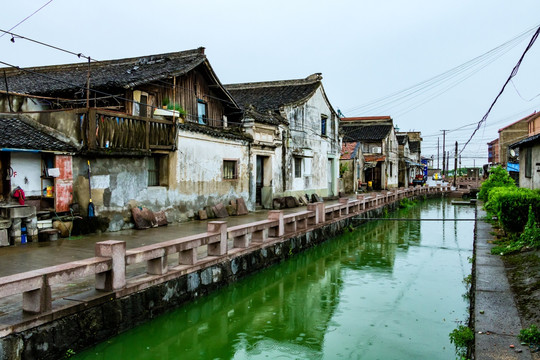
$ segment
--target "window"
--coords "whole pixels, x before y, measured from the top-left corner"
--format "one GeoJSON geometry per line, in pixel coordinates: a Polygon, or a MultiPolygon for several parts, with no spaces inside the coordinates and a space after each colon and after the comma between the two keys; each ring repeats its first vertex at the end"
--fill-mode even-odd
{"type": "Polygon", "coordinates": [[[237,163],[239,163],[235,160],[224,160],[223,163],[223,177],[225,180],[229,180],[238,179],[237,163]]]}
{"type": "Polygon", "coordinates": [[[321,134],[322,136],[326,136],[327,134],[327,116],[323,115],[321,117],[321,134]]]}
{"type": "Polygon", "coordinates": [[[199,99],[197,100],[198,118],[198,123],[201,124],[207,124],[207,103],[204,101],[199,99]]]}
{"type": "Polygon", "coordinates": [[[148,172],[148,186],[159,186],[159,159],[156,157],[152,156],[147,158],[148,172]]]}
{"type": "Polygon", "coordinates": [[[148,185],[149,186],[168,186],[168,156],[160,154],[154,154],[147,158],[148,185]]]}
{"type": "Polygon", "coordinates": [[[525,177],[530,178],[532,177],[532,148],[526,148],[525,151],[525,177]]]}
{"type": "Polygon", "coordinates": [[[301,174],[302,166],[302,158],[298,157],[294,158],[294,176],[295,178],[299,178],[303,175],[301,174]]]}

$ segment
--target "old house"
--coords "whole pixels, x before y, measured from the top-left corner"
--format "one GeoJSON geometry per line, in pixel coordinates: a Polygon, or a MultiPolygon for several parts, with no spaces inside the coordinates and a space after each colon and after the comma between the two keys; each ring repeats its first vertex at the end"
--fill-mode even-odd
{"type": "Polygon", "coordinates": [[[398,186],[403,187],[407,186],[411,183],[414,176],[411,166],[409,142],[409,136],[405,133],[397,133],[396,136],[398,144],[399,163],[398,178],[398,186]]]}
{"type": "Polygon", "coordinates": [[[38,208],[50,209],[59,212],[68,211],[72,201],[72,155],[81,148],[74,140],[62,134],[55,130],[40,124],[26,116],[18,114],[0,114],[0,199],[5,202],[15,201],[12,196],[15,189],[20,188],[25,192],[26,204],[34,204],[38,208]],[[52,196],[54,191],[56,196],[52,196]]]}
{"type": "Polygon", "coordinates": [[[353,141],[351,142],[343,142],[340,160],[340,178],[343,180],[344,193],[355,193],[361,188],[363,183],[365,183],[364,174],[364,156],[362,152],[362,145],[360,141],[353,141]]]}
{"type": "Polygon", "coordinates": [[[499,164],[499,138],[498,138],[486,144],[488,145],[488,163],[492,165],[499,164]]]}
{"type": "Polygon", "coordinates": [[[532,189],[540,189],[540,113],[535,113],[527,117],[528,133],[528,137],[514,143],[509,146],[510,152],[518,155],[519,167],[519,186],[532,189]]]}
{"type": "Polygon", "coordinates": [[[509,171],[514,171],[515,167],[511,165],[518,163],[516,158],[510,153],[509,149],[509,145],[514,143],[527,137],[528,135],[528,119],[536,115],[534,114],[528,116],[502,128],[498,130],[499,136],[499,140],[498,144],[499,150],[499,159],[500,163],[504,168],[508,168],[510,165],[509,171]]]}
{"type": "Polygon", "coordinates": [[[315,193],[324,197],[337,195],[337,184],[340,148],[338,129],[338,117],[326,95],[322,83],[322,75],[314,74],[303,79],[234,84],[226,85],[227,89],[241,107],[245,109],[244,128],[253,138],[250,163],[253,164],[254,173],[251,184],[252,201],[266,208],[270,207],[273,198],[291,195],[295,196],[315,193]]]}
{"type": "Polygon", "coordinates": [[[364,155],[364,180],[375,189],[385,189],[396,188],[398,185],[398,143],[394,127],[392,118],[388,116],[376,116],[372,117],[362,117],[340,118],[340,127],[344,137],[342,142],[360,142],[362,145],[362,151],[364,155]]]}
{"type": "Polygon", "coordinates": [[[240,197],[249,202],[249,146],[253,139],[241,131],[242,111],[218,79],[204,53],[204,47],[195,50],[123,59],[21,69],[7,68],[2,70],[6,75],[0,86],[0,112],[22,112],[39,122],[75,139],[81,148],[73,159],[73,198],[84,210],[89,201],[89,180],[92,200],[98,213],[110,219],[109,231],[131,227],[129,208],[134,205],[145,206],[155,211],[164,210],[170,222],[190,218],[198,209],[240,197]],[[89,179],[89,164],[92,172],[89,179]]]}

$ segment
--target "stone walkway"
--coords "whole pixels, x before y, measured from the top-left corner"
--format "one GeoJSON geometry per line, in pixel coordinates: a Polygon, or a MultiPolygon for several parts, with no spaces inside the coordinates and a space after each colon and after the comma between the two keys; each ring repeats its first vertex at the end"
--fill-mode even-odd
{"type": "Polygon", "coordinates": [[[531,359],[531,354],[527,345],[521,345],[517,337],[522,327],[512,292],[508,282],[504,265],[502,259],[498,256],[491,255],[490,251],[493,246],[490,242],[493,238],[491,225],[483,220],[487,214],[479,206],[475,248],[476,270],[475,306],[474,310],[475,350],[475,360],[484,360],[531,359]]]}

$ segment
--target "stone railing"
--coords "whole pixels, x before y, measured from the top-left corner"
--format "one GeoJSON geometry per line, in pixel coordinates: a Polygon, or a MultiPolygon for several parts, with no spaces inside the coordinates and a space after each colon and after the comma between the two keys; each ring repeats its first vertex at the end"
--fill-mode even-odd
{"type": "Polygon", "coordinates": [[[81,278],[95,275],[95,289],[100,291],[126,293],[125,289],[129,287],[140,289],[169,279],[175,275],[189,273],[212,261],[216,261],[241,251],[273,241],[278,241],[308,232],[313,229],[406,198],[428,194],[448,192],[451,187],[439,185],[435,187],[415,187],[403,188],[364,195],[358,195],[356,199],[341,198],[337,204],[325,205],[323,202],[308,204],[307,210],[285,215],[282,210],[273,210],[268,212],[269,219],[230,227],[223,221],[209,221],[207,227],[207,232],[127,250],[125,241],[103,241],[95,244],[95,257],[0,278],[0,298],[23,294],[22,309],[25,313],[42,314],[51,311],[53,300],[51,286],[70,283],[81,278]],[[146,263],[146,273],[141,281],[141,276],[128,277],[126,270],[142,263],[146,263]],[[178,265],[169,266],[168,257],[172,255],[178,255],[178,265]]]}

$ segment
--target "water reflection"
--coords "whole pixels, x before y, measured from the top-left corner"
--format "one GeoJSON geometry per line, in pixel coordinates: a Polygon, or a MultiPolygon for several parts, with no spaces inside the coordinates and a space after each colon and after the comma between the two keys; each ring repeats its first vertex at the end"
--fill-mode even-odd
{"type": "MultiPolygon", "coordinates": [[[[355,231],[344,235],[263,272],[250,277],[219,292],[152,321],[79,355],[78,359],[178,359],[232,359],[285,358],[290,359],[343,358],[382,359],[453,358],[453,350],[448,342],[448,334],[455,326],[454,320],[466,318],[466,305],[461,297],[464,290],[461,280],[468,273],[466,257],[470,255],[472,247],[472,223],[401,221],[380,221],[364,224],[355,231]]],[[[428,201],[421,206],[392,215],[411,219],[444,217],[451,212],[454,217],[475,217],[468,209],[452,209],[448,202],[428,201]]]]}

